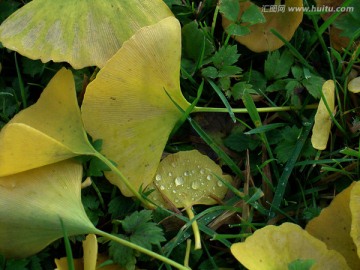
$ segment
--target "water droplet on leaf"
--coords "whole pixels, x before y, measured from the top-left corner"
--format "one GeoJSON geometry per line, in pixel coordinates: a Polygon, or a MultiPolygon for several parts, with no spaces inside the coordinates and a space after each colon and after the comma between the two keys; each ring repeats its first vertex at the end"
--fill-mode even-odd
{"type": "Polygon", "coordinates": [[[176,177],[175,180],[175,185],[178,186],[183,184],[184,182],[184,178],[182,177],[176,177]]]}
{"type": "Polygon", "coordinates": [[[200,185],[199,186],[199,182],[195,181],[193,181],[191,185],[191,188],[195,190],[198,189],[200,185]]]}

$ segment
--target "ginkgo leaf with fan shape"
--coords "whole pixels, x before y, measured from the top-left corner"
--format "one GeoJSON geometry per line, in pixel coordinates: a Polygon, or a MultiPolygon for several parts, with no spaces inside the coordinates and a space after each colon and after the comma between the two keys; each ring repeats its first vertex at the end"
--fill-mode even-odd
{"type": "MultiPolygon", "coordinates": [[[[169,17],[154,25],[142,28],[131,39],[124,43],[121,49],[107,63],[97,75],[96,79],[89,84],[86,91],[81,109],[85,128],[94,139],[103,139],[102,153],[115,162],[120,170],[135,188],[145,187],[151,183],[170,133],[176,123],[181,117],[181,113],[171,100],[168,95],[181,107],[185,110],[189,104],[182,95],[180,88],[181,31],[179,22],[173,17],[169,17]]],[[[133,195],[125,185],[116,181],[117,175],[107,171],[106,176],[112,183],[117,185],[125,196],[133,195]]]]}
{"type": "MultiPolygon", "coordinates": [[[[224,197],[227,191],[227,187],[218,177],[222,178],[228,182],[232,181],[231,176],[227,175],[223,175],[221,167],[208,157],[195,150],[190,151],[182,151],[175,154],[170,154],[161,161],[157,170],[154,183],[148,186],[148,190],[155,190],[147,197],[158,205],[170,209],[174,206],[177,208],[185,208],[190,219],[194,219],[194,214],[191,208],[194,205],[200,204],[207,205],[213,205],[217,203],[216,199],[220,200],[224,197]]],[[[193,221],[192,225],[195,238],[195,249],[201,249],[201,244],[200,235],[197,222],[193,221]]]]}
{"type": "Polygon", "coordinates": [[[96,233],[96,229],[88,218],[83,207],[81,200],[81,182],[83,169],[81,164],[71,160],[67,160],[61,162],[9,176],[0,177],[0,253],[12,258],[21,258],[30,256],[38,252],[57,239],[63,237],[63,232],[60,220],[61,218],[69,235],[96,233]]]}
{"type": "MultiPolygon", "coordinates": [[[[287,40],[291,39],[302,20],[304,14],[300,8],[304,5],[302,0],[285,0],[284,5],[281,5],[285,11],[273,12],[269,10],[262,12],[267,22],[250,25],[243,24],[250,29],[250,34],[239,36],[234,36],[235,40],[244,45],[251,50],[255,52],[273,51],[283,46],[283,42],[271,32],[271,29],[275,29],[281,36],[287,40]],[[288,8],[296,8],[292,12],[288,8]]],[[[241,18],[243,12],[255,4],[250,1],[239,1],[240,5],[239,18],[241,18]]],[[[225,31],[228,26],[234,23],[223,16],[222,19],[222,24],[225,31]]],[[[256,7],[260,10],[262,8],[256,7]]]]}
{"type": "Polygon", "coordinates": [[[153,24],[169,16],[173,16],[170,10],[162,0],[115,0],[111,1],[93,0],[83,0],[79,1],[67,0],[58,1],[42,0],[33,0],[18,10],[2,23],[0,27],[0,41],[4,46],[21,54],[31,59],[40,59],[44,62],[52,61],[59,62],[68,62],[75,68],[82,68],[88,66],[96,66],[101,67],[116,53],[123,43],[142,27],[153,24]]]}
{"type": "MultiPolygon", "coordinates": [[[[348,265],[353,269],[360,265],[360,260],[357,253],[355,244],[352,237],[350,236],[350,232],[352,229],[352,224],[354,224],[352,214],[356,215],[356,211],[350,211],[350,197],[353,189],[355,188],[356,184],[354,183],[337,195],[335,197],[329,206],[325,208],[321,211],[320,215],[309,221],[305,229],[312,235],[325,243],[329,249],[335,250],[342,254],[347,261],[348,265]]],[[[358,187],[360,183],[356,183],[358,187]]]]}
{"type": "Polygon", "coordinates": [[[313,260],[314,264],[311,269],[322,270],[350,270],[344,258],[336,251],[327,249],[326,245],[316,238],[312,236],[298,225],[290,223],[285,223],[279,226],[268,225],[256,231],[243,242],[236,243],[231,246],[231,252],[239,262],[249,270],[263,270],[288,269],[289,264],[297,260],[313,260]]]}
{"type": "Polygon", "coordinates": [[[38,101],[33,105],[21,111],[8,123],[3,127],[0,133],[0,176],[13,174],[57,162],[79,155],[90,155],[95,153],[95,151],[89,142],[83,126],[79,107],[77,103],[74,80],[71,71],[63,68],[55,75],[44,90],[38,101]]]}
{"type": "Polygon", "coordinates": [[[222,199],[225,195],[227,191],[227,187],[217,177],[222,177],[226,182],[231,182],[231,177],[223,174],[221,167],[207,156],[202,154],[195,149],[190,151],[181,151],[175,154],[171,154],[164,158],[160,163],[155,176],[153,184],[148,186],[148,189],[155,188],[155,192],[153,192],[147,197],[160,205],[169,209],[169,206],[164,197],[174,206],[178,208],[190,208],[195,204],[212,205],[218,203],[214,198],[222,199]]]}

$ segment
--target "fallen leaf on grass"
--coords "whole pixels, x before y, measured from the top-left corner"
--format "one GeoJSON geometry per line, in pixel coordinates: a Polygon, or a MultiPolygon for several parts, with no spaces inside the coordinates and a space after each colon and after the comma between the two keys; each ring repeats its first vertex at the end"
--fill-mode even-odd
{"type": "Polygon", "coordinates": [[[83,169],[81,164],[76,163],[75,161],[68,160],[9,176],[1,177],[0,182],[0,253],[10,258],[23,258],[35,254],[57,239],[63,237],[63,232],[60,221],[61,217],[69,236],[74,235],[96,232],[96,229],[88,218],[83,207],[81,200],[81,182],[83,169]]]}
{"type": "Polygon", "coordinates": [[[360,77],[357,77],[353,79],[348,83],[348,90],[353,93],[359,93],[360,91],[360,77]]]}
{"type": "Polygon", "coordinates": [[[337,251],[327,249],[326,245],[322,242],[308,233],[299,226],[291,223],[285,223],[279,226],[268,225],[256,231],[253,235],[248,237],[244,242],[236,243],[231,246],[231,252],[240,263],[250,270],[261,270],[288,269],[288,265],[298,260],[313,260],[314,264],[311,269],[324,270],[336,270],[340,269],[345,270],[350,269],[345,260],[337,251]]]}
{"type": "MultiPolygon", "coordinates": [[[[95,80],[89,84],[85,95],[81,110],[84,123],[86,129],[94,139],[103,139],[102,152],[110,159],[115,161],[121,171],[137,189],[144,187],[151,183],[170,133],[173,128],[182,115],[178,108],[172,102],[166,93],[170,95],[175,102],[185,110],[189,105],[182,95],[180,88],[181,31],[179,22],[174,17],[169,17],[154,25],[142,28],[128,41],[124,43],[121,49],[112,57],[98,74],[95,80]]],[[[133,195],[124,184],[117,184],[121,191],[126,196],[133,195]]],[[[107,171],[105,174],[109,181],[116,184],[117,175],[107,171]]]]}
{"type": "MultiPolygon", "coordinates": [[[[273,51],[283,46],[283,42],[271,32],[271,29],[275,29],[283,38],[289,41],[291,39],[302,20],[303,16],[303,11],[290,11],[289,8],[298,8],[303,6],[303,0],[285,0],[285,5],[273,5],[277,7],[284,7],[284,11],[274,12],[268,9],[266,12],[262,12],[267,22],[250,25],[243,23],[240,25],[247,26],[250,30],[250,34],[239,36],[233,36],[237,41],[255,52],[273,51]]],[[[240,3],[239,20],[245,11],[255,5],[260,10],[262,9],[249,1],[241,1],[240,3]]],[[[222,21],[223,28],[227,31],[228,26],[234,23],[223,16],[222,21]]]]}
{"type": "Polygon", "coordinates": [[[21,172],[46,165],[54,163],[79,155],[92,155],[95,151],[87,139],[87,135],[83,127],[79,108],[77,102],[74,81],[71,71],[63,68],[55,75],[44,90],[37,103],[21,111],[7,124],[2,129],[0,133],[0,176],[4,176],[21,172]]]}
{"type": "MultiPolygon", "coordinates": [[[[74,259],[74,264],[75,270],[93,270],[98,269],[103,270],[121,270],[125,269],[118,265],[112,264],[108,265],[98,268],[102,263],[109,259],[108,257],[102,254],[98,254],[98,246],[97,239],[95,234],[89,234],[83,242],[83,251],[84,255],[82,259],[74,259]]],[[[57,267],[56,270],[68,270],[68,262],[66,257],[64,257],[59,259],[55,259],[55,263],[57,267]]]]}
{"type": "MultiPolygon", "coordinates": [[[[311,220],[306,226],[306,230],[312,235],[325,243],[329,249],[335,250],[344,256],[349,266],[353,269],[360,265],[360,262],[353,239],[350,235],[350,230],[354,231],[353,225],[357,226],[352,215],[359,211],[350,210],[350,195],[355,186],[360,186],[360,181],[357,185],[353,184],[337,195],[335,197],[329,206],[323,209],[319,216],[311,220]]],[[[354,207],[357,204],[356,208],[359,208],[359,204],[353,202],[354,207]]],[[[358,232],[356,237],[359,237],[358,232]]]]}
{"type": "MultiPolygon", "coordinates": [[[[358,261],[359,261],[360,255],[360,203],[360,182],[358,181],[352,188],[350,196],[350,208],[352,217],[350,234],[357,248],[358,261]]],[[[360,264],[359,262],[358,267],[360,264]]]]}
{"type": "Polygon", "coordinates": [[[0,41],[4,46],[21,54],[31,59],[40,59],[44,62],[52,61],[57,62],[68,62],[75,68],[79,69],[88,66],[94,66],[103,67],[107,60],[111,58],[118,50],[124,41],[128,39],[138,30],[142,27],[154,24],[163,19],[173,15],[165,3],[161,0],[144,1],[140,0],[90,1],[91,0],[81,1],[65,0],[59,1],[33,0],[11,15],[0,27],[0,41]]]}
{"type": "Polygon", "coordinates": [[[322,150],[326,149],[326,147],[330,133],[332,122],[329,112],[326,107],[324,101],[324,97],[332,113],[335,109],[335,83],[331,80],[327,80],[323,85],[322,89],[323,95],[319,103],[317,111],[315,117],[315,122],[312,133],[311,142],[315,149],[322,150]]]}
{"type": "MultiPolygon", "coordinates": [[[[156,189],[147,197],[157,204],[166,208],[171,208],[172,205],[178,208],[184,208],[191,219],[194,217],[191,207],[198,204],[209,205],[218,203],[214,198],[222,199],[225,195],[227,191],[226,185],[216,177],[222,177],[226,182],[231,182],[231,177],[222,173],[221,167],[208,157],[195,150],[191,151],[183,151],[169,155],[162,160],[156,173],[154,183],[149,186],[148,189],[156,189]]],[[[195,248],[201,248],[200,242],[195,241],[195,248]]],[[[197,225],[195,225],[194,234],[197,235],[196,229],[197,225]]]]}

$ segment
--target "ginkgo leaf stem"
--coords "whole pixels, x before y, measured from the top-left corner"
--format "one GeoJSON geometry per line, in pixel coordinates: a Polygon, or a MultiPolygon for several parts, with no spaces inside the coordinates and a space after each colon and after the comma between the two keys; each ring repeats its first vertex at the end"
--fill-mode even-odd
{"type": "Polygon", "coordinates": [[[144,199],[141,195],[134,187],[129,181],[115,165],[108,159],[100,153],[95,150],[94,156],[95,156],[105,163],[111,170],[114,173],[119,176],[121,182],[126,185],[126,186],[132,193],[143,205],[149,209],[155,209],[155,206],[148,201],[144,199]]]}
{"type": "Polygon", "coordinates": [[[95,231],[96,235],[97,234],[112,241],[116,242],[120,244],[138,251],[151,257],[159,260],[178,269],[183,270],[189,270],[189,268],[182,265],[170,259],[150,250],[133,243],[124,239],[117,237],[113,235],[97,229],[95,231]]]}
{"type": "Polygon", "coordinates": [[[196,250],[201,249],[201,242],[200,231],[197,222],[194,218],[195,217],[193,212],[191,208],[192,207],[186,207],[185,209],[188,216],[190,220],[193,220],[192,225],[192,227],[194,235],[195,245],[194,249],[196,250]]]}
{"type": "MultiPolygon", "coordinates": [[[[316,109],[318,106],[318,104],[311,104],[303,107],[291,106],[271,107],[257,108],[258,113],[271,112],[276,112],[287,111],[303,109],[316,109]]],[[[228,113],[229,112],[227,108],[223,108],[205,107],[195,107],[192,111],[192,113],[205,112],[207,112],[228,113]]],[[[248,110],[245,108],[232,108],[232,112],[235,113],[248,113],[248,110]]]]}

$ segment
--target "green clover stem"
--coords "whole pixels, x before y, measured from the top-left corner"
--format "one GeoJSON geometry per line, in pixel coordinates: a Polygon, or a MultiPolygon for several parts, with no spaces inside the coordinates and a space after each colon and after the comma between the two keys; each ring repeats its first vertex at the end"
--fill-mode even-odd
{"type": "Polygon", "coordinates": [[[194,235],[195,241],[195,245],[194,249],[196,250],[201,249],[201,241],[200,232],[196,219],[194,219],[194,214],[191,208],[192,207],[186,207],[185,209],[188,216],[190,220],[193,220],[192,225],[192,227],[194,235]]]}
{"type": "Polygon", "coordinates": [[[95,233],[97,234],[112,241],[116,242],[127,247],[134,249],[142,253],[152,257],[161,261],[178,269],[183,270],[189,270],[189,268],[182,265],[170,259],[152,251],[135,244],[126,240],[120,238],[113,235],[100,230],[95,229],[95,233]]]}
{"type": "MultiPolygon", "coordinates": [[[[286,111],[304,109],[316,109],[318,106],[318,104],[312,104],[302,107],[291,106],[271,107],[257,108],[258,113],[269,112],[275,112],[286,111]]],[[[191,113],[204,112],[210,112],[227,113],[229,112],[227,108],[223,108],[205,107],[195,107],[192,111],[191,113]]],[[[232,112],[235,113],[248,113],[248,110],[245,108],[232,108],[232,112]]]]}

